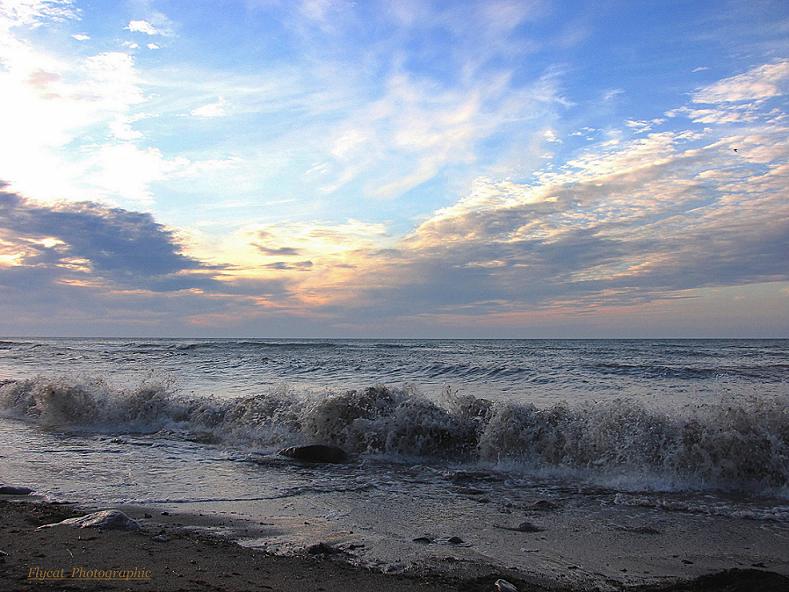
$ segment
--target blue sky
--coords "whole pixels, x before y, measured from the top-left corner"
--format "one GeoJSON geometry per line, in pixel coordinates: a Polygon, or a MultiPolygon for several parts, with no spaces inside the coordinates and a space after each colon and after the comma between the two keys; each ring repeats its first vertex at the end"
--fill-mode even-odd
{"type": "Polygon", "coordinates": [[[784,2],[709,2],[373,1],[81,2],[77,0],[0,0],[0,183],[0,332],[7,334],[156,335],[473,336],[789,336],[789,229],[787,93],[789,89],[789,6],[784,2]]]}

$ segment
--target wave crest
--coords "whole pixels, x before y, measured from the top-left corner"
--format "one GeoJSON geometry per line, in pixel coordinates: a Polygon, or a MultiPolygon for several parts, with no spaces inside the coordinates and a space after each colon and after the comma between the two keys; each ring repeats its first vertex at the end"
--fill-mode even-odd
{"type": "Polygon", "coordinates": [[[430,400],[411,389],[380,386],[337,394],[307,395],[283,389],[252,397],[229,400],[183,397],[162,384],[145,383],[134,389],[114,389],[103,380],[35,379],[0,385],[0,407],[4,414],[45,426],[106,432],[174,432],[191,439],[259,450],[294,444],[317,442],[338,445],[351,452],[393,455],[411,458],[516,464],[529,468],[577,469],[602,475],[650,473],[672,481],[693,484],[693,489],[779,489],[789,487],[789,407],[784,399],[756,399],[689,406],[679,410],[659,411],[626,399],[573,406],[562,404],[543,409],[530,404],[504,403],[447,393],[440,401],[430,400]]]}

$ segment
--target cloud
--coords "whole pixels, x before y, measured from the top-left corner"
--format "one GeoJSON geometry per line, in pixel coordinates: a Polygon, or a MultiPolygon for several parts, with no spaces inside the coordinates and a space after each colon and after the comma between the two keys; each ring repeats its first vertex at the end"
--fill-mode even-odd
{"type": "MultiPolygon", "coordinates": [[[[557,323],[557,319],[602,318],[617,311],[662,310],[662,314],[677,314],[673,302],[704,297],[711,290],[730,290],[789,281],[784,255],[789,249],[789,132],[784,114],[768,101],[748,107],[750,116],[734,121],[700,122],[693,103],[672,110],[671,129],[663,118],[624,120],[621,130],[612,130],[557,166],[547,166],[525,181],[480,175],[463,197],[423,218],[417,226],[400,238],[390,236],[386,228],[352,220],[343,225],[307,222],[250,226],[214,252],[223,257],[234,254],[239,278],[274,273],[286,279],[293,298],[289,309],[294,315],[315,314],[336,327],[373,331],[442,326],[521,326],[530,322],[557,323]]],[[[357,146],[369,141],[363,128],[333,144],[337,158],[361,153],[357,146]]]]}
{"type": "MultiPolygon", "coordinates": [[[[706,290],[785,281],[779,255],[786,250],[787,123],[784,103],[787,60],[776,60],[694,90],[687,102],[665,114],[628,111],[629,119],[611,121],[615,109],[635,109],[641,93],[592,87],[586,96],[601,111],[584,120],[592,109],[566,100],[574,68],[545,67],[544,50],[558,41],[531,35],[532,23],[552,8],[543,2],[387,3],[383,5],[321,0],[278,5],[272,27],[288,66],[267,64],[262,72],[238,64],[220,74],[176,56],[136,53],[140,46],[165,45],[157,35],[173,35],[174,24],[143,2],[124,36],[99,45],[66,43],[78,25],[52,27],[53,52],[26,28],[80,16],[70,2],[24,0],[25,11],[1,9],[0,127],[8,140],[0,144],[0,174],[11,181],[3,212],[12,221],[0,226],[0,267],[20,291],[25,278],[60,298],[83,289],[97,309],[112,301],[152,307],[150,318],[199,316],[202,326],[265,317],[271,312],[351,326],[356,319],[428,326],[431,319],[483,319],[532,314],[571,314],[685,299],[706,290]],[[134,209],[163,207],[168,220],[193,226],[177,233],[134,209]],[[369,198],[396,198],[411,192],[402,202],[370,203],[369,198]],[[157,246],[151,252],[131,238],[137,234],[157,246]],[[150,259],[150,265],[134,259],[134,250],[150,259]],[[588,140],[580,150],[574,133],[588,140]],[[188,311],[175,314],[177,299],[188,311]]],[[[69,310],[89,318],[90,310],[67,298],[69,310]]]]}
{"type": "Polygon", "coordinates": [[[255,244],[259,251],[265,255],[276,256],[298,256],[302,252],[298,249],[291,247],[284,247],[272,248],[264,246],[259,244],[255,244]]]}
{"type": "Polygon", "coordinates": [[[262,267],[269,269],[284,271],[296,270],[303,271],[307,270],[313,267],[313,262],[309,260],[303,260],[305,261],[288,262],[282,261],[266,264],[262,267]]]}
{"type": "Polygon", "coordinates": [[[145,20],[131,20],[125,29],[132,32],[142,33],[151,36],[167,34],[166,32],[156,27],[151,23],[145,20]]]}
{"type": "Polygon", "coordinates": [[[546,122],[561,102],[553,73],[547,73],[532,84],[513,88],[509,73],[496,73],[470,81],[466,87],[443,89],[431,80],[417,78],[399,71],[387,79],[384,94],[358,110],[331,135],[328,158],[314,166],[311,173],[323,181],[324,192],[335,192],[354,182],[362,182],[364,194],[382,197],[395,197],[431,179],[449,167],[475,164],[479,161],[478,145],[507,128],[517,126],[521,133],[512,133],[513,143],[522,142],[523,135],[543,136],[546,122]]]}
{"type": "Polygon", "coordinates": [[[0,229],[4,241],[18,246],[20,266],[40,267],[43,263],[50,268],[70,271],[70,277],[77,277],[85,273],[90,281],[105,280],[119,285],[167,290],[204,285],[210,281],[195,272],[206,271],[207,267],[195,259],[184,255],[173,232],[154,221],[151,215],[102,206],[89,202],[59,204],[49,207],[37,204],[8,191],[1,191],[0,198],[0,229]]]}
{"type": "MultiPolygon", "coordinates": [[[[206,263],[184,252],[186,244],[175,231],[160,224],[150,214],[109,207],[91,202],[44,204],[32,201],[0,186],[0,308],[0,329],[46,334],[60,331],[79,334],[114,334],[140,331],[147,334],[157,334],[192,331],[203,334],[212,324],[243,323],[250,318],[265,318],[276,310],[280,318],[293,308],[287,282],[281,279],[234,277],[232,266],[206,263]]],[[[308,269],[308,262],[298,262],[293,269],[308,269]]]]}
{"type": "Polygon", "coordinates": [[[82,33],[72,34],[72,38],[78,41],[85,41],[90,40],[90,36],[86,34],[82,33]]]}
{"type": "Polygon", "coordinates": [[[781,60],[776,62],[755,67],[747,72],[721,80],[711,85],[699,89],[693,96],[693,103],[728,103],[744,101],[761,101],[784,94],[789,80],[789,60],[781,60]]]}
{"type": "Polygon", "coordinates": [[[435,320],[447,315],[456,323],[465,318],[547,311],[556,314],[576,314],[685,298],[709,288],[789,281],[785,260],[789,247],[789,131],[784,116],[769,105],[754,110],[752,119],[722,126],[648,133],[652,122],[633,120],[629,126],[643,136],[593,145],[560,168],[537,173],[532,183],[479,177],[468,194],[453,205],[434,212],[396,245],[394,255],[384,259],[371,254],[358,258],[359,272],[336,298],[362,317],[435,320]]]}
{"type": "Polygon", "coordinates": [[[0,47],[0,58],[7,68],[0,70],[0,84],[3,88],[0,98],[0,127],[11,140],[0,143],[1,174],[19,191],[43,199],[56,199],[84,193],[92,184],[94,173],[103,174],[95,168],[96,138],[104,136],[108,128],[126,139],[137,137],[130,128],[132,120],[131,111],[145,100],[132,56],[120,51],[104,52],[79,58],[73,63],[37,50],[10,35],[0,47]],[[92,149],[84,149],[86,144],[92,149]]]}
{"type": "MultiPolygon", "coordinates": [[[[138,207],[140,203],[150,204],[155,200],[150,186],[155,182],[202,174],[222,159],[193,160],[182,156],[167,154],[151,143],[141,129],[141,122],[151,123],[158,114],[149,104],[156,99],[156,90],[149,92],[150,84],[143,81],[133,55],[126,51],[103,51],[95,54],[55,55],[37,49],[11,31],[0,45],[0,60],[5,65],[0,71],[0,127],[4,132],[5,141],[0,142],[0,175],[19,193],[45,201],[80,200],[82,195],[90,195],[95,200],[138,207]]],[[[26,16],[24,20],[44,18],[40,9],[34,16],[26,16]]]]}
{"type": "Polygon", "coordinates": [[[0,4],[0,29],[5,28],[25,26],[35,28],[48,21],[60,22],[70,20],[77,20],[79,16],[79,11],[71,0],[8,0],[0,4]]]}
{"type": "Polygon", "coordinates": [[[208,118],[224,117],[227,114],[225,108],[225,100],[220,96],[217,101],[203,105],[197,108],[193,109],[190,113],[193,117],[208,118]]]}

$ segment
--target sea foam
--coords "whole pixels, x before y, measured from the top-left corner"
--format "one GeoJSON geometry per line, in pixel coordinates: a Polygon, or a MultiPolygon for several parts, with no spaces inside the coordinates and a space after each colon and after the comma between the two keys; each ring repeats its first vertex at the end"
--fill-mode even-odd
{"type": "Polygon", "coordinates": [[[52,428],[110,433],[155,433],[255,451],[270,451],[282,446],[318,442],[340,446],[352,453],[378,455],[421,462],[457,462],[518,466],[525,470],[574,470],[603,477],[618,474],[651,475],[698,490],[775,491],[789,488],[789,407],[785,398],[774,397],[689,405],[679,409],[658,410],[625,398],[598,403],[558,404],[545,408],[523,403],[497,402],[449,393],[435,401],[411,389],[380,386],[340,393],[308,394],[281,389],[255,396],[228,400],[184,396],[161,384],[146,383],[131,389],[113,388],[104,380],[78,380],[65,378],[20,380],[0,386],[0,409],[4,415],[52,428]]]}

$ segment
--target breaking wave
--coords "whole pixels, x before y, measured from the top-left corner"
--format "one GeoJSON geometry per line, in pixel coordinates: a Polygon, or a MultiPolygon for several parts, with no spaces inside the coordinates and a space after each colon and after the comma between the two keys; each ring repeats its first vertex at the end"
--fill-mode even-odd
{"type": "Polygon", "coordinates": [[[522,466],[527,469],[572,469],[603,476],[615,474],[654,475],[696,490],[779,491],[789,488],[789,407],[785,398],[754,399],[689,406],[675,410],[659,411],[627,399],[575,405],[560,404],[541,409],[529,404],[496,402],[448,392],[438,400],[431,400],[410,389],[379,386],[333,394],[305,395],[283,388],[252,397],[229,400],[186,397],[159,383],[145,383],[133,389],[116,389],[99,379],[89,380],[35,378],[0,385],[0,409],[3,414],[47,427],[115,433],[156,433],[265,452],[286,445],[320,442],[339,446],[353,453],[383,455],[427,462],[434,460],[522,466]]]}

